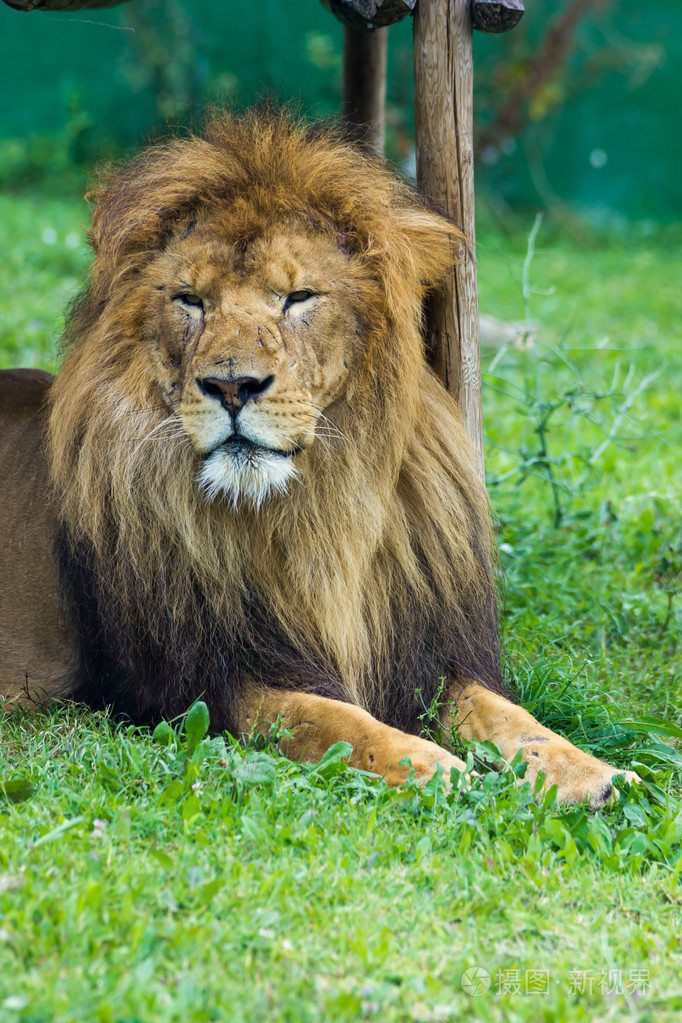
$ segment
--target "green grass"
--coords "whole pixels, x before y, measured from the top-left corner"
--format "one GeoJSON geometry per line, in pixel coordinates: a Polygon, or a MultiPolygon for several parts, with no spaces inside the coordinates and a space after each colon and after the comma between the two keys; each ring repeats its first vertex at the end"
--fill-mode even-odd
{"type": "MultiPolygon", "coordinates": [[[[529,296],[536,341],[531,350],[484,354],[487,467],[506,576],[504,635],[508,668],[522,699],[544,722],[619,766],[635,765],[646,785],[620,794],[618,805],[598,814],[561,809],[485,767],[472,790],[446,794],[439,784],[399,792],[346,767],[339,748],[318,768],[288,763],[270,741],[245,750],[222,738],[209,740],[177,728],[155,737],[77,708],[56,708],[0,721],[0,774],[10,798],[0,796],[0,1022],[305,1021],[379,1019],[390,1021],[676,1020],[682,1011],[680,746],[679,651],[680,526],[679,399],[682,365],[675,307],[682,255],[662,242],[584,246],[557,237],[542,250],[542,234],[527,278],[533,288],[554,293],[529,296]],[[478,966],[490,973],[491,989],[478,997],[462,989],[462,974],[478,966]]],[[[87,263],[87,248],[73,237],[87,221],[84,206],[15,196],[0,200],[5,246],[0,295],[0,364],[54,366],[60,316],[87,263]]],[[[523,267],[527,241],[486,231],[479,242],[481,303],[486,312],[511,320],[524,319],[523,267]]]]}
{"type": "Polygon", "coordinates": [[[63,321],[65,307],[77,293],[91,254],[86,242],[85,229],[89,224],[89,213],[85,203],[66,203],[59,200],[0,195],[0,218],[3,242],[2,279],[2,296],[0,300],[0,368],[22,365],[54,369],[57,363],[56,348],[63,321]]]}
{"type": "Polygon", "coordinates": [[[679,643],[679,590],[682,585],[682,531],[679,513],[682,479],[678,455],[682,438],[679,391],[682,380],[682,353],[675,302],[682,266],[679,250],[660,245],[612,246],[585,251],[565,243],[535,254],[528,276],[531,294],[527,304],[523,297],[524,238],[513,244],[489,236],[481,244],[481,307],[509,320],[532,322],[536,343],[529,349],[484,354],[484,367],[489,489],[500,523],[502,557],[508,590],[506,634],[511,655],[535,661],[539,653],[559,657],[563,664],[586,664],[589,676],[608,689],[615,704],[681,721],[679,643]]]}

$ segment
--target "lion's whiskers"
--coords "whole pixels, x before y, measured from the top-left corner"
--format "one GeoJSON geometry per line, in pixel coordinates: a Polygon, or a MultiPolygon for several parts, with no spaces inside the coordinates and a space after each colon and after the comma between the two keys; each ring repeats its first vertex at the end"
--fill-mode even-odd
{"type": "Polygon", "coordinates": [[[152,439],[159,440],[171,440],[182,439],[189,440],[184,430],[181,420],[175,414],[159,422],[138,442],[131,455],[131,459],[134,459],[137,453],[142,446],[152,439]],[[169,427],[173,428],[172,432],[163,435],[163,431],[169,427]]]}
{"type": "Polygon", "coordinates": [[[336,424],[323,414],[319,409],[315,408],[314,412],[306,411],[301,411],[295,414],[297,419],[307,420],[313,423],[315,435],[320,436],[337,437],[345,440],[347,439],[343,433],[336,424]]]}
{"type": "Polygon", "coordinates": [[[322,420],[324,424],[338,436],[345,440],[347,439],[339,427],[323,413],[319,407],[313,406],[320,420],[322,420]]]}

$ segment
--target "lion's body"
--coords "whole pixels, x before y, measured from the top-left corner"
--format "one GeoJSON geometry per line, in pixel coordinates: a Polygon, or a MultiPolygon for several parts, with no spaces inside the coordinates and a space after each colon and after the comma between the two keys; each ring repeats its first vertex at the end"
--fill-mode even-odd
{"type": "MultiPolygon", "coordinates": [[[[407,574],[395,567],[407,524],[414,545],[441,542],[427,516],[452,480],[446,431],[465,442],[447,396],[429,373],[423,387],[442,417],[430,425],[442,447],[415,446],[414,465],[402,468],[397,507],[383,510],[391,536],[382,544],[374,534],[362,546],[363,496],[348,488],[348,505],[337,510],[333,525],[339,533],[343,515],[349,529],[334,552],[319,520],[305,521],[306,508],[291,502],[287,514],[270,523],[263,508],[230,512],[221,524],[222,506],[199,504],[195,511],[208,513],[189,541],[214,548],[216,576],[201,586],[181,548],[182,537],[166,535],[155,565],[143,560],[140,576],[131,572],[135,560],[146,558],[158,540],[140,524],[139,545],[126,556],[114,600],[106,588],[99,594],[97,554],[91,549],[71,543],[53,510],[45,448],[49,388],[46,380],[17,390],[17,374],[12,374],[17,431],[8,446],[31,471],[15,468],[7,495],[13,514],[1,517],[16,537],[18,521],[29,533],[6,576],[23,580],[20,598],[7,600],[7,615],[26,608],[36,627],[30,636],[51,641],[50,654],[38,663],[18,654],[3,657],[4,672],[13,661],[12,686],[40,697],[67,692],[97,706],[111,705],[140,722],[178,714],[200,695],[209,700],[214,726],[235,728],[234,708],[246,679],[288,686],[295,677],[298,688],[361,705],[381,719],[410,731],[418,728],[418,718],[456,664],[462,666],[462,675],[496,682],[499,677],[494,594],[486,563],[466,604],[466,578],[456,588],[460,602],[447,617],[445,601],[433,609],[407,574]],[[433,492],[420,498],[423,475],[437,459],[443,478],[430,481],[433,492]],[[209,600],[210,586],[223,591],[217,608],[209,600]],[[128,586],[132,607],[123,607],[118,597],[128,586]],[[30,416],[31,461],[25,461],[30,416]],[[476,618],[480,629],[468,631],[466,623],[476,618]],[[164,606],[164,592],[171,595],[172,611],[164,606]],[[23,388],[29,408],[18,405],[23,388]],[[292,622],[279,621],[293,608],[292,622]],[[238,580],[239,593],[229,592],[238,580]]],[[[460,541],[472,534],[464,568],[477,557],[474,511],[471,523],[462,522],[460,541]]],[[[0,624],[1,634],[25,635],[23,611],[17,627],[0,624]]],[[[457,567],[444,544],[443,558],[453,576],[457,567]]],[[[487,542],[486,521],[482,520],[481,544],[487,542]]],[[[441,595],[453,580],[441,580],[441,595]]],[[[16,543],[8,543],[5,552],[15,552],[16,543]]]]}
{"type": "Polygon", "coordinates": [[[527,729],[527,715],[502,698],[491,532],[485,493],[470,463],[467,440],[452,400],[426,366],[420,330],[423,295],[442,280],[454,261],[454,228],[377,163],[361,156],[331,131],[310,131],[280,115],[214,119],[204,137],[157,147],[117,173],[97,194],[92,233],[96,257],[89,287],[73,310],[66,333],[66,359],[52,387],[45,376],[9,376],[0,385],[6,397],[2,443],[4,558],[0,621],[3,692],[32,699],[68,695],[117,709],[144,723],[179,713],[200,696],[209,704],[213,727],[242,731],[266,704],[270,719],[286,711],[303,738],[293,750],[300,755],[344,736],[357,744],[356,762],[381,768],[398,781],[397,751],[427,763],[457,763],[436,746],[407,738],[446,681],[448,698],[468,700],[471,729],[485,690],[527,729]]]}
{"type": "Polygon", "coordinates": [[[0,692],[18,700],[29,695],[65,695],[72,683],[77,657],[76,639],[66,619],[60,602],[56,563],[54,558],[57,524],[51,501],[45,437],[46,398],[52,378],[49,374],[36,370],[0,371],[0,521],[1,525],[0,560],[0,692]]]}

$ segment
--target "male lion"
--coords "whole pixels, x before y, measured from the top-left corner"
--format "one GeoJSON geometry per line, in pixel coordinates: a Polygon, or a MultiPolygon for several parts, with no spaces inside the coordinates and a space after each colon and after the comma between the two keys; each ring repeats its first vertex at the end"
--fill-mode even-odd
{"type": "Polygon", "coordinates": [[[238,734],[280,718],[293,735],[283,743],[288,755],[315,760],[338,739],[353,744],[352,764],[402,783],[408,757],[420,781],[463,762],[418,734],[420,709],[431,703],[446,678],[444,725],[455,707],[463,737],[493,740],[509,761],[521,747],[531,782],[542,769],[562,801],[606,802],[616,771],[542,726],[507,697],[500,671],[491,533],[485,492],[474,471],[456,405],[426,365],[420,331],[423,296],[442,281],[454,261],[454,228],[408,187],[330,130],[306,128],[283,114],[214,117],[201,136],[153,147],[115,173],[95,192],[92,236],[95,258],[88,286],[71,313],[65,337],[66,357],[58,376],[24,369],[0,374],[0,458],[2,469],[0,576],[0,690],[11,704],[64,696],[115,709],[143,723],[178,714],[199,696],[209,704],[212,726],[238,734]]]}

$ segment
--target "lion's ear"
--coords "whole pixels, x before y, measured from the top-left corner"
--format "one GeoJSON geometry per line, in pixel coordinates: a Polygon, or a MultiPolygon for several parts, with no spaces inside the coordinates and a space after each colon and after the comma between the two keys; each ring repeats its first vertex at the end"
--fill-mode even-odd
{"type": "Polygon", "coordinates": [[[378,267],[387,301],[397,319],[411,316],[419,309],[428,292],[442,284],[453,266],[459,261],[463,243],[463,236],[453,223],[444,216],[430,210],[425,206],[413,201],[392,209],[390,220],[386,217],[382,225],[383,237],[376,233],[371,238],[368,254],[374,253],[379,256],[378,267]]]}
{"type": "Polygon", "coordinates": [[[124,196],[111,189],[106,189],[95,196],[97,203],[92,212],[89,239],[99,261],[108,264],[114,264],[119,257],[132,253],[163,249],[177,229],[179,220],[186,224],[189,218],[167,208],[136,208],[127,202],[124,196]]]}
{"type": "Polygon", "coordinates": [[[89,239],[97,257],[106,259],[117,252],[131,227],[129,203],[125,199],[115,172],[110,171],[99,186],[91,189],[86,196],[91,209],[91,227],[89,239]]]}
{"type": "Polygon", "coordinates": [[[464,237],[462,233],[446,215],[426,208],[415,206],[401,209],[397,216],[397,225],[399,233],[406,239],[410,255],[410,270],[416,277],[421,288],[426,291],[438,286],[443,282],[451,268],[461,259],[464,237]]]}
{"type": "Polygon", "coordinates": [[[86,194],[86,199],[89,203],[91,207],[91,228],[88,234],[88,239],[89,243],[94,250],[96,254],[100,251],[102,236],[102,215],[100,206],[94,206],[95,199],[92,190],[86,194]]]}
{"type": "Polygon", "coordinates": [[[112,269],[120,260],[164,248],[171,236],[178,230],[186,230],[194,218],[199,195],[226,191],[223,168],[218,154],[201,139],[181,140],[145,152],[129,163],[104,173],[102,183],[87,195],[92,209],[91,243],[95,250],[99,265],[112,269]]]}

